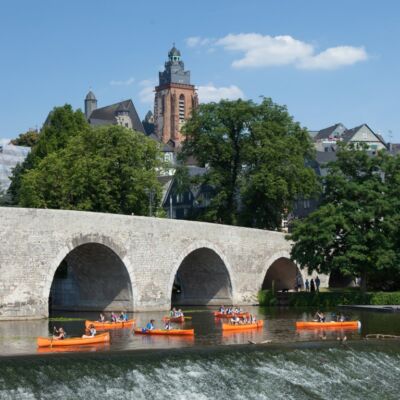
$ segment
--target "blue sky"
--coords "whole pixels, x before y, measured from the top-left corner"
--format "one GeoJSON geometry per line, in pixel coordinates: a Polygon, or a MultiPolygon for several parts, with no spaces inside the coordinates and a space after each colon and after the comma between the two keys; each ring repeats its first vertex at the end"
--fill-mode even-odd
{"type": "Polygon", "coordinates": [[[103,0],[67,1],[41,0],[12,0],[0,5],[0,138],[12,138],[31,127],[40,126],[53,106],[71,103],[75,108],[82,107],[85,94],[91,87],[98,99],[99,107],[132,97],[141,118],[152,106],[152,90],[173,41],[180,50],[187,69],[191,70],[193,84],[199,87],[200,101],[216,100],[221,97],[235,98],[240,96],[257,101],[261,95],[271,97],[275,102],[286,105],[296,120],[310,129],[320,129],[340,121],[349,128],[365,122],[388,140],[400,142],[400,81],[400,25],[398,21],[400,2],[396,0],[337,0],[333,2],[318,0],[252,0],[152,1],[144,2],[123,0],[112,2],[103,0]]]}

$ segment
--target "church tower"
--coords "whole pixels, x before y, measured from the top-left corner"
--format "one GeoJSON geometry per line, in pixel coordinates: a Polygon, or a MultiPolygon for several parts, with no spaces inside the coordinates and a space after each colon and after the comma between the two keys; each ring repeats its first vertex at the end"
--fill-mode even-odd
{"type": "Polygon", "coordinates": [[[91,91],[90,90],[85,99],[85,113],[86,119],[88,119],[89,121],[90,116],[92,113],[97,107],[97,100],[93,92],[91,91]]]}
{"type": "Polygon", "coordinates": [[[180,52],[174,45],[168,54],[168,60],[165,64],[165,68],[163,72],[159,72],[159,84],[155,89],[154,119],[155,127],[155,133],[163,143],[173,142],[175,147],[179,147],[182,140],[181,128],[184,123],[190,116],[192,109],[197,107],[198,99],[194,86],[190,82],[190,71],[185,71],[180,52]]]}

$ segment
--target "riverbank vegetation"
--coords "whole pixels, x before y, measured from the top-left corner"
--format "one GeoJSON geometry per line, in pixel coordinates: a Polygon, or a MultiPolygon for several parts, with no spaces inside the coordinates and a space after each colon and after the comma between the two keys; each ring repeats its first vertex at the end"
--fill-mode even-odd
{"type": "MultiPolygon", "coordinates": [[[[361,290],[365,293],[369,286],[377,287],[373,283],[375,279],[381,282],[380,287],[383,288],[388,280],[393,281],[394,276],[400,277],[400,212],[400,158],[392,156],[385,152],[379,152],[375,155],[371,155],[366,145],[338,145],[337,160],[327,165],[327,174],[322,181],[324,187],[319,208],[305,218],[294,223],[288,239],[295,242],[290,256],[303,268],[307,268],[310,273],[314,271],[327,274],[335,271],[352,278],[361,277],[361,290]]],[[[394,289],[399,289],[400,280],[394,279],[394,289]]]]}
{"type": "Polygon", "coordinates": [[[206,173],[193,179],[195,184],[211,186],[213,195],[209,202],[193,219],[198,220],[266,229],[281,230],[282,218],[292,209],[295,199],[299,197],[309,197],[319,189],[315,172],[306,162],[314,158],[314,148],[307,130],[294,121],[284,106],[273,103],[271,99],[264,98],[259,104],[249,101],[239,100],[231,101],[223,100],[218,103],[202,104],[193,112],[191,119],[187,121],[184,127],[185,138],[180,156],[183,162],[192,158],[196,159],[199,166],[206,167],[206,173]]]}
{"type": "Polygon", "coordinates": [[[316,307],[327,308],[342,305],[400,305],[400,291],[394,292],[366,292],[364,293],[357,289],[352,290],[331,291],[321,292],[301,292],[277,293],[270,290],[264,290],[259,292],[258,300],[261,306],[270,306],[285,305],[295,307],[316,307]]]}
{"type": "Polygon", "coordinates": [[[147,215],[149,207],[149,189],[154,193],[154,206],[159,203],[161,196],[161,187],[157,178],[158,169],[162,166],[162,157],[157,142],[148,138],[143,134],[117,125],[90,127],[80,110],[74,111],[70,105],[53,109],[39,135],[37,142],[23,164],[16,167],[13,172],[12,183],[9,189],[13,205],[25,207],[76,210],[128,214],[147,215]]]}

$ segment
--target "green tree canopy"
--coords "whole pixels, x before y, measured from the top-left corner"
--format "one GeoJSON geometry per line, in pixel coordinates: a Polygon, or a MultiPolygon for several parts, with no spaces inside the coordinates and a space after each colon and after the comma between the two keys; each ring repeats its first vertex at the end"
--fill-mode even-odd
{"type": "Polygon", "coordinates": [[[329,273],[335,269],[346,275],[362,277],[363,289],[366,290],[367,278],[376,271],[393,268],[398,265],[398,251],[396,245],[398,234],[399,204],[398,195],[400,179],[400,163],[398,158],[394,158],[383,152],[374,157],[368,154],[366,147],[350,145],[340,147],[337,153],[337,161],[328,164],[327,176],[324,180],[324,191],[320,207],[303,220],[294,223],[292,233],[287,237],[295,242],[292,251],[292,258],[303,267],[308,267],[309,272],[329,273]]]}
{"type": "Polygon", "coordinates": [[[39,135],[37,141],[23,163],[15,167],[11,179],[11,184],[8,190],[12,204],[20,204],[20,199],[21,177],[29,170],[33,168],[43,159],[49,154],[60,149],[65,147],[70,139],[78,135],[82,132],[90,128],[83,114],[80,110],[74,111],[70,105],[54,108],[50,113],[39,135]]]}
{"type": "Polygon", "coordinates": [[[37,144],[37,143],[39,139],[39,132],[35,130],[29,130],[28,132],[22,133],[15,139],[11,140],[11,144],[18,146],[32,147],[37,144]]]}
{"type": "Polygon", "coordinates": [[[287,111],[286,107],[277,105],[265,97],[260,104],[249,101],[238,100],[200,105],[193,113],[192,118],[185,123],[184,131],[186,136],[180,157],[184,160],[194,156],[200,165],[207,167],[207,172],[202,178],[202,182],[211,185],[215,191],[215,195],[201,218],[209,221],[271,229],[280,229],[282,216],[290,210],[295,199],[300,196],[309,197],[317,191],[317,180],[314,172],[305,162],[313,157],[313,147],[307,131],[294,121],[287,111]]]}
{"type": "Polygon", "coordinates": [[[103,212],[146,215],[148,213],[149,199],[146,190],[153,189],[156,195],[155,204],[158,204],[161,194],[161,189],[157,179],[157,170],[161,165],[161,157],[157,143],[140,133],[118,126],[109,126],[90,129],[84,129],[80,134],[70,138],[66,146],[50,153],[33,168],[22,175],[20,193],[20,205],[27,207],[84,210],[103,212]]]}

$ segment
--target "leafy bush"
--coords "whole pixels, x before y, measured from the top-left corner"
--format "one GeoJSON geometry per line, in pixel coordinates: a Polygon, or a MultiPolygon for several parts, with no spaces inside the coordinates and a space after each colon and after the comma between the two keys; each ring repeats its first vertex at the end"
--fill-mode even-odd
{"type": "MultiPolygon", "coordinates": [[[[344,291],[342,292],[329,292],[313,293],[305,292],[289,293],[285,294],[289,306],[298,307],[318,307],[325,308],[334,307],[340,305],[348,305],[352,304],[367,305],[396,305],[400,304],[400,292],[370,292],[363,294],[357,291],[344,291]]],[[[270,291],[260,291],[258,296],[260,305],[265,306],[271,306],[279,304],[279,300],[277,296],[270,291]]]]}

